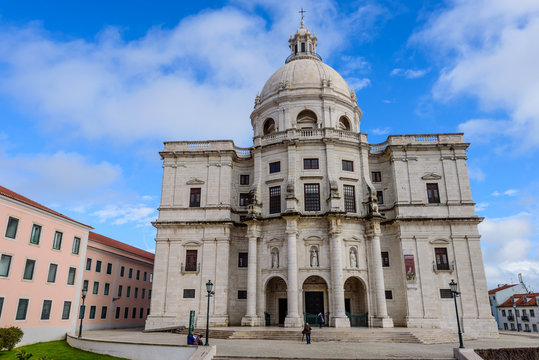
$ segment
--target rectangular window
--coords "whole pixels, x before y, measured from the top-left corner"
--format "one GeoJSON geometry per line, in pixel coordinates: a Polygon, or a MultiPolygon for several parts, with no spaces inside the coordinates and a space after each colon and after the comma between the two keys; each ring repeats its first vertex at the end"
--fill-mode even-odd
{"type": "Polygon", "coordinates": [[[249,185],[249,175],[240,175],[240,185],[249,185]]]}
{"type": "Polygon", "coordinates": [[[83,284],[83,288],[84,290],[88,290],[89,282],[88,280],[84,280],[83,284]]]}
{"type": "Polygon", "coordinates": [[[249,194],[247,193],[240,193],[239,201],[239,205],[241,206],[245,206],[249,205],[249,194]]]}
{"type": "Polygon", "coordinates": [[[140,280],[140,270],[137,270],[136,273],[136,280],[140,280]]]}
{"type": "Polygon", "coordinates": [[[101,310],[101,314],[100,318],[102,319],[106,319],[107,315],[107,306],[102,306],[101,310]]]}
{"type": "Polygon", "coordinates": [[[381,176],[381,172],[379,171],[373,171],[372,173],[371,171],[371,176],[372,182],[381,182],[382,180],[381,176]]]}
{"type": "Polygon", "coordinates": [[[95,319],[96,307],[97,306],[93,305],[90,308],[89,319],[95,319]]]}
{"type": "Polygon", "coordinates": [[[270,208],[269,210],[270,214],[279,213],[281,212],[281,190],[280,186],[276,186],[274,187],[270,187],[269,190],[269,194],[270,198],[269,200],[270,204],[270,208]]]}
{"type": "Polygon", "coordinates": [[[436,183],[429,183],[427,184],[426,185],[427,189],[428,203],[440,203],[440,199],[439,195],[438,184],[436,183]]]}
{"type": "Polygon", "coordinates": [[[148,272],[144,271],[143,276],[143,281],[146,282],[147,280],[147,273],[148,272]]]}
{"type": "Polygon", "coordinates": [[[392,299],[393,299],[392,294],[392,290],[385,290],[385,298],[389,300],[392,299]]]}
{"type": "Polygon", "coordinates": [[[356,188],[352,185],[343,185],[345,211],[355,213],[356,211],[355,189],[356,188]]]}
{"type": "Polygon", "coordinates": [[[342,170],[345,171],[354,171],[353,162],[353,161],[346,160],[342,160],[342,170]]]}
{"type": "Polygon", "coordinates": [[[40,320],[49,320],[50,318],[51,309],[52,305],[52,300],[44,300],[43,302],[41,316],[40,320]]]}
{"type": "Polygon", "coordinates": [[[133,319],[136,318],[136,309],[137,311],[136,307],[133,307],[132,310],[132,317],[133,319]]]}
{"type": "Polygon", "coordinates": [[[39,244],[40,240],[41,231],[42,227],[40,225],[34,224],[33,225],[30,239],[30,243],[35,244],[39,244]]]}
{"type": "Polygon", "coordinates": [[[536,324],[532,324],[533,332],[538,332],[538,329],[536,324]]]}
{"type": "Polygon", "coordinates": [[[7,229],[6,227],[5,237],[13,239],[17,238],[16,237],[19,221],[19,219],[13,217],[9,217],[8,220],[7,229]]]}
{"type": "Polygon", "coordinates": [[[183,298],[195,298],[195,289],[184,289],[183,292],[183,298]]]}
{"type": "Polygon", "coordinates": [[[33,277],[35,266],[36,261],[31,259],[27,259],[26,262],[23,277],[23,279],[27,280],[31,280],[34,278],[33,277]]]}
{"type": "Polygon", "coordinates": [[[146,315],[149,315],[150,313],[150,308],[147,308],[146,315]]]}
{"type": "Polygon", "coordinates": [[[196,271],[197,269],[197,250],[186,250],[186,260],[185,271],[196,271]]]}
{"type": "Polygon", "coordinates": [[[513,330],[515,330],[515,326],[514,323],[512,323],[510,324],[511,330],[515,331],[513,330]]]}
{"type": "Polygon", "coordinates": [[[12,256],[3,254],[0,257],[0,276],[3,277],[8,277],[9,275],[10,267],[12,256]]]}
{"type": "Polygon", "coordinates": [[[201,192],[201,188],[191,188],[190,191],[190,207],[200,207],[201,192]]]}
{"type": "Polygon", "coordinates": [[[247,299],[247,291],[245,290],[238,290],[237,299],[247,299]]]}
{"type": "Polygon", "coordinates": [[[129,312],[129,308],[127,307],[125,307],[124,310],[124,319],[127,319],[128,317],[129,312]]]}
{"type": "Polygon", "coordinates": [[[61,248],[63,233],[58,231],[56,231],[55,234],[52,248],[58,250],[62,249],[61,248]]]}
{"type": "Polygon", "coordinates": [[[117,296],[120,297],[122,296],[123,286],[121,285],[118,286],[117,296]]]}
{"type": "Polygon", "coordinates": [[[131,293],[131,286],[127,286],[126,295],[127,298],[129,298],[131,293]]]}
{"type": "Polygon", "coordinates": [[[301,52],[306,52],[305,48],[305,44],[303,41],[301,44],[301,52]]]}
{"type": "Polygon", "coordinates": [[[107,263],[107,268],[106,273],[109,275],[113,274],[112,273],[112,263],[107,263]]]}
{"type": "Polygon", "coordinates": [[[75,284],[76,270],[78,270],[74,267],[70,267],[69,269],[68,276],[67,284],[69,285],[73,285],[75,284]]]}
{"type": "Polygon", "coordinates": [[[152,291],[150,288],[148,291],[148,299],[152,300],[151,299],[152,291]]]}
{"type": "Polygon", "coordinates": [[[74,237],[73,241],[72,250],[72,254],[79,254],[80,246],[81,239],[78,237],[74,237]]]}
{"type": "Polygon", "coordinates": [[[142,288],[142,292],[141,297],[143,300],[145,297],[146,289],[144,288],[142,288]]]}
{"type": "Polygon", "coordinates": [[[535,314],[534,309],[530,309],[530,317],[535,317],[535,314]]]}
{"type": "Polygon", "coordinates": [[[51,283],[55,283],[56,279],[57,269],[57,264],[50,264],[47,278],[47,282],[51,283]]]}
{"type": "Polygon", "coordinates": [[[108,296],[110,291],[110,285],[109,283],[105,283],[104,288],[104,293],[102,293],[106,296],[108,296]]]}
{"type": "Polygon", "coordinates": [[[517,317],[521,316],[520,315],[520,313],[519,309],[516,309],[515,312],[517,317]]]}
{"type": "Polygon", "coordinates": [[[139,313],[139,318],[142,319],[144,315],[144,309],[142,308],[140,308],[139,313]]]}
{"type": "Polygon", "coordinates": [[[522,315],[524,316],[528,315],[526,313],[526,309],[523,309],[522,311],[522,315]]]}
{"type": "Polygon", "coordinates": [[[382,262],[382,266],[384,267],[388,267],[390,266],[389,257],[389,252],[385,251],[383,251],[381,252],[382,262]]]}
{"type": "Polygon", "coordinates": [[[320,191],[319,184],[304,184],[305,211],[320,211],[320,191]]]}
{"type": "Polygon", "coordinates": [[[19,299],[17,308],[16,317],[15,319],[18,320],[26,320],[27,312],[29,303],[29,299],[19,299]]]}
{"type": "Polygon", "coordinates": [[[508,324],[506,323],[502,324],[504,325],[504,330],[508,330],[508,324]]]}
{"type": "Polygon", "coordinates": [[[139,291],[138,287],[135,287],[134,292],[134,297],[135,299],[138,298],[138,289],[139,291]]]}
{"type": "Polygon", "coordinates": [[[276,173],[280,172],[280,161],[275,162],[269,163],[269,172],[272,173],[276,173]]]}
{"type": "Polygon", "coordinates": [[[505,317],[506,317],[506,313],[504,309],[502,311],[502,316],[505,317]]]}
{"type": "Polygon", "coordinates": [[[130,280],[133,276],[133,268],[129,268],[128,277],[130,280]]]}
{"type": "Polygon", "coordinates": [[[101,260],[97,260],[96,262],[96,266],[95,271],[98,273],[102,272],[101,271],[102,262],[101,260]]]}
{"type": "Polygon", "coordinates": [[[94,281],[93,285],[93,289],[92,293],[96,295],[98,294],[99,286],[99,282],[95,281],[94,281]]]}
{"type": "Polygon", "coordinates": [[[1,319],[2,312],[4,301],[4,297],[0,297],[0,317],[1,319]]]}
{"type": "Polygon", "coordinates": [[[238,258],[238,267],[248,267],[248,253],[246,252],[240,252],[238,258]]]}
{"type": "Polygon", "coordinates": [[[449,270],[449,265],[447,252],[447,248],[435,248],[435,254],[437,270],[449,270]]]}
{"type": "Polygon", "coordinates": [[[91,270],[92,260],[91,258],[87,258],[86,265],[86,270],[89,271],[91,270]]]}
{"type": "Polygon", "coordinates": [[[377,200],[379,204],[383,204],[384,202],[383,191],[378,191],[376,192],[377,198],[377,200]]]}
{"type": "Polygon", "coordinates": [[[62,320],[66,320],[70,318],[71,305],[71,301],[64,301],[62,313],[62,320]]]}
{"type": "Polygon", "coordinates": [[[115,314],[115,319],[119,319],[120,317],[120,313],[121,309],[120,307],[116,307],[115,314]]]}
{"type": "Polygon", "coordinates": [[[453,298],[453,295],[451,289],[440,289],[440,297],[443,298],[453,298]]]}
{"type": "Polygon", "coordinates": [[[508,315],[511,316],[512,316],[512,311],[510,308],[508,311],[508,315]]]}
{"type": "Polygon", "coordinates": [[[522,331],[522,327],[520,323],[518,325],[517,323],[518,331],[522,331]]]}
{"type": "Polygon", "coordinates": [[[311,158],[307,159],[304,159],[304,169],[319,169],[319,160],[315,158],[311,158]]]}
{"type": "Polygon", "coordinates": [[[529,324],[526,323],[525,326],[525,331],[529,332],[530,331],[529,324]]]}

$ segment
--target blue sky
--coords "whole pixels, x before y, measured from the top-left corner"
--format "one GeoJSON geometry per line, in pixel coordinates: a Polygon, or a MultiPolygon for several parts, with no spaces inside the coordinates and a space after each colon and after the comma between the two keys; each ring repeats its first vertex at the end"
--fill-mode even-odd
{"type": "Polygon", "coordinates": [[[320,55],[355,88],[363,114],[361,130],[369,134],[370,143],[382,142],[389,134],[463,132],[470,143],[468,164],[477,214],[486,218],[480,226],[488,286],[516,281],[518,272],[523,272],[525,282],[539,292],[539,168],[537,159],[539,144],[539,4],[536,0],[511,2],[497,0],[401,2],[395,1],[254,1],[204,2],[95,1],[91,2],[21,0],[0,3],[0,184],[93,226],[98,233],[153,251],[155,231],[149,221],[156,219],[161,186],[162,167],[158,153],[166,140],[233,139],[239,147],[252,144],[249,115],[256,95],[270,75],[282,65],[288,53],[287,38],[299,27],[299,8],[306,8],[306,26],[318,35],[320,55]]]}

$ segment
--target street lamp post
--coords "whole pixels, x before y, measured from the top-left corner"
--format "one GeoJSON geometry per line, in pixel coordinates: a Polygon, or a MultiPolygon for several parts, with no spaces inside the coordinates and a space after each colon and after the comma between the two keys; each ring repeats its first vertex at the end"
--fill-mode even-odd
{"type": "Polygon", "coordinates": [[[452,279],[450,283],[449,284],[454,300],[456,313],[457,324],[458,328],[459,342],[459,348],[464,348],[461,329],[460,324],[458,309],[456,298],[456,297],[460,295],[460,292],[457,291],[457,283],[452,279]]]}
{"type": "Polygon", "coordinates": [[[80,313],[79,315],[80,319],[80,323],[79,332],[78,338],[81,338],[82,332],[82,327],[85,310],[85,300],[87,293],[87,289],[83,288],[82,293],[82,305],[80,309],[80,313]]]}
{"type": "Polygon", "coordinates": [[[511,297],[512,304],[514,312],[515,320],[516,324],[516,328],[517,332],[521,331],[519,329],[518,317],[517,316],[516,302],[514,297],[511,297]]]}
{"type": "Polygon", "coordinates": [[[212,280],[208,280],[208,283],[207,281],[206,286],[208,294],[207,314],[206,333],[205,347],[209,345],[209,318],[210,304],[210,300],[211,296],[215,293],[212,290],[214,284],[210,281],[212,280]]]}

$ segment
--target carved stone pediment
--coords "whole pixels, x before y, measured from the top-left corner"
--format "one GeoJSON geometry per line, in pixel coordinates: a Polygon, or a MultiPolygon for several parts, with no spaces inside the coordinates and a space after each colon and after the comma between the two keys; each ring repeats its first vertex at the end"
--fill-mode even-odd
{"type": "Polygon", "coordinates": [[[323,243],[323,239],[317,236],[310,236],[303,239],[303,240],[306,246],[315,245],[320,245],[323,243]]]}
{"type": "Polygon", "coordinates": [[[198,240],[188,240],[184,242],[183,241],[182,246],[186,247],[189,246],[201,246],[202,244],[202,242],[198,240]]]}
{"type": "Polygon", "coordinates": [[[266,243],[269,248],[274,247],[279,247],[279,248],[283,246],[284,240],[285,239],[273,238],[271,240],[267,240],[266,243]]]}
{"type": "Polygon", "coordinates": [[[429,241],[430,244],[441,244],[446,245],[450,243],[450,241],[443,239],[437,239],[429,241]]]}
{"type": "Polygon", "coordinates": [[[188,185],[201,185],[206,183],[202,180],[197,178],[192,178],[185,183],[188,185]]]}
{"type": "Polygon", "coordinates": [[[346,242],[352,243],[350,244],[351,246],[352,244],[353,243],[361,243],[361,239],[357,237],[353,236],[354,237],[347,238],[343,238],[343,241],[346,242]]]}
{"type": "Polygon", "coordinates": [[[423,180],[440,180],[442,177],[439,175],[435,173],[425,173],[422,177],[423,180]]]}

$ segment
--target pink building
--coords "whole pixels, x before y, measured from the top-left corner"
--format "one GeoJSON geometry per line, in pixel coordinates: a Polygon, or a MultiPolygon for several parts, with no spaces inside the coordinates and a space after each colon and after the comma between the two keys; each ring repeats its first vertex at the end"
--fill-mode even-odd
{"type": "Polygon", "coordinates": [[[18,345],[64,338],[66,333],[73,330],[77,319],[84,265],[89,231],[92,227],[76,221],[10,190],[0,185],[0,327],[18,326],[24,330],[23,341],[18,345]]]}
{"type": "Polygon", "coordinates": [[[151,292],[153,272],[154,254],[98,234],[90,232],[86,255],[83,287],[88,290],[85,302],[86,308],[86,313],[83,325],[83,334],[85,329],[111,328],[144,326],[150,307],[151,292]]]}

